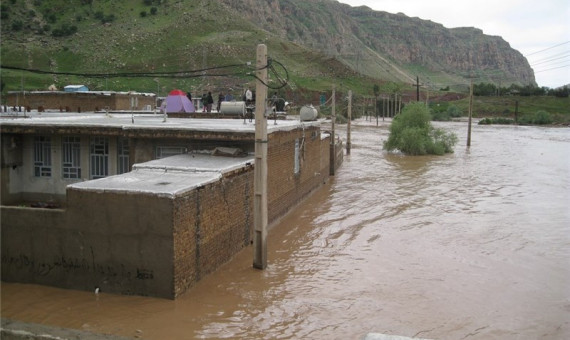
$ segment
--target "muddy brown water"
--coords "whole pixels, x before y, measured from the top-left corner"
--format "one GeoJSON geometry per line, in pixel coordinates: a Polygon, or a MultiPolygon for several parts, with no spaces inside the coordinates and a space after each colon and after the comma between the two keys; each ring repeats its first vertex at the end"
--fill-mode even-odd
{"type": "Polygon", "coordinates": [[[268,240],[268,270],[260,271],[252,268],[252,248],[248,248],[175,301],[64,290],[34,285],[2,283],[2,317],[43,324],[146,339],[235,338],[258,339],[360,339],[369,332],[437,339],[570,339],[570,129],[510,126],[474,126],[471,149],[465,147],[466,123],[441,123],[436,125],[455,132],[460,140],[454,154],[443,156],[408,157],[383,153],[381,143],[387,138],[389,121],[377,123],[361,120],[353,123],[352,150],[336,177],[270,230],[268,240]]]}

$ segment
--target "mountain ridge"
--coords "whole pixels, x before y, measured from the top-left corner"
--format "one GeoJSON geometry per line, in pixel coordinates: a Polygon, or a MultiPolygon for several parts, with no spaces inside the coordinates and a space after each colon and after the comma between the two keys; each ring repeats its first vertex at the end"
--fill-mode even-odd
{"type": "MultiPolygon", "coordinates": [[[[71,4],[62,0],[51,0],[49,4],[37,1],[10,1],[10,6],[2,4],[2,64],[54,71],[100,72],[105,71],[170,71],[206,68],[210,66],[251,61],[257,43],[267,43],[270,54],[284,63],[290,69],[291,82],[316,91],[328,83],[342,81],[356,83],[395,82],[411,85],[418,76],[424,86],[436,87],[452,84],[464,84],[476,76],[477,81],[507,84],[536,85],[533,72],[525,58],[500,37],[486,35],[477,28],[447,28],[431,21],[373,10],[365,6],[353,7],[331,0],[224,0],[218,1],[146,0],[105,1],[85,0],[71,4]],[[73,30],[77,31],[67,36],[54,37],[55,30],[73,30]]],[[[203,88],[219,83],[221,79],[197,78],[167,80],[143,79],[110,81],[112,87],[145,88],[159,87],[203,88]]],[[[27,79],[27,86],[43,87],[52,82],[76,81],[73,77],[56,76],[27,79]]],[[[4,72],[8,90],[20,86],[19,75],[4,72]]],[[[106,80],[85,79],[93,89],[110,86],[106,80]]],[[[244,76],[236,76],[225,85],[237,87],[244,83],[244,76]]]]}

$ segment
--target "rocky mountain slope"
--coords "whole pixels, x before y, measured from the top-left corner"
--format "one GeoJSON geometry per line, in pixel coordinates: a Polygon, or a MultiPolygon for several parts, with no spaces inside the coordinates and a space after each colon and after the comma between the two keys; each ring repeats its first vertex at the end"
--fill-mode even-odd
{"type": "MultiPolygon", "coordinates": [[[[468,78],[475,77],[475,81],[509,84],[535,85],[534,74],[525,58],[500,37],[485,35],[476,28],[447,29],[440,24],[403,15],[374,11],[366,7],[355,8],[330,0],[127,0],[120,1],[98,0],[69,1],[65,0],[6,0],[1,5],[1,50],[2,65],[62,72],[95,73],[178,71],[192,70],[236,63],[243,64],[252,60],[258,43],[266,43],[272,57],[281,61],[290,73],[292,86],[318,90],[333,82],[373,83],[389,81],[413,84],[418,76],[422,84],[434,88],[468,83],[468,78]]],[[[26,75],[25,82],[21,73],[2,69],[2,77],[7,89],[42,88],[52,83],[84,82],[94,89],[166,90],[173,87],[203,88],[224,82],[224,86],[241,86],[252,79],[246,76],[247,70],[233,71],[225,75],[199,74],[177,79],[125,78],[98,79],[59,75],[26,75]]]]}
{"type": "Polygon", "coordinates": [[[392,80],[413,81],[418,72],[428,77],[445,75],[457,80],[467,77],[479,77],[483,81],[526,84],[535,84],[534,74],[527,60],[500,37],[485,35],[481,30],[474,28],[460,28],[448,29],[440,24],[400,14],[374,11],[367,7],[353,7],[330,0],[307,0],[303,1],[291,0],[245,0],[239,1],[223,0],[224,3],[249,21],[281,37],[319,51],[342,61],[361,73],[392,80]]]}

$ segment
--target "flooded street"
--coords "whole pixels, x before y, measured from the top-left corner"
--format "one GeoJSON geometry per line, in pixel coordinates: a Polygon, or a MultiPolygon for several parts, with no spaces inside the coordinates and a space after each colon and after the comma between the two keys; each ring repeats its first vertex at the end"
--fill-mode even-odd
{"type": "MultiPolygon", "coordinates": [[[[176,301],[64,290],[42,286],[2,283],[2,317],[29,322],[146,339],[234,338],[257,339],[360,339],[369,332],[435,339],[570,339],[570,129],[514,126],[473,126],[471,149],[465,147],[466,123],[439,123],[434,125],[457,133],[459,141],[452,155],[411,157],[383,153],[381,144],[388,136],[389,121],[379,124],[359,120],[353,124],[351,153],[336,176],[270,230],[268,238],[268,270],[259,271],[252,268],[252,247],[247,248],[176,301]]],[[[337,126],[343,135],[347,126],[337,126]]]]}

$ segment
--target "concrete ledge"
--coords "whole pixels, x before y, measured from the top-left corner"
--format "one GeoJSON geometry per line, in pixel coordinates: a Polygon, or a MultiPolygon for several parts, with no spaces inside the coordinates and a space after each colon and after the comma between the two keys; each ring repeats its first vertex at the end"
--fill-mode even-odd
{"type": "Polygon", "coordinates": [[[424,339],[407,337],[403,336],[392,335],[377,333],[369,333],[361,340],[430,340],[428,339],[424,339]]]}
{"type": "Polygon", "coordinates": [[[98,334],[72,329],[62,328],[23,322],[3,318],[1,319],[0,336],[2,340],[78,340],[99,340],[103,339],[110,340],[126,340],[131,338],[120,337],[111,335],[102,334],[98,334]]]}

